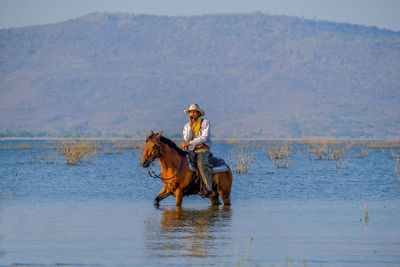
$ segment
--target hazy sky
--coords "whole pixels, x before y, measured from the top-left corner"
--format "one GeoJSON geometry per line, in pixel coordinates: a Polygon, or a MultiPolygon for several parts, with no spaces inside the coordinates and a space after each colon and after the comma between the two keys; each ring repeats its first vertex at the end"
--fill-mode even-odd
{"type": "Polygon", "coordinates": [[[122,12],[140,14],[173,15],[195,15],[221,13],[245,13],[259,11],[270,14],[277,15],[282,14],[308,18],[373,26],[400,31],[400,0],[244,0],[240,1],[236,0],[129,0],[6,0],[0,0],[0,28],[7,28],[31,25],[37,25],[58,22],[96,12],[122,12]]]}

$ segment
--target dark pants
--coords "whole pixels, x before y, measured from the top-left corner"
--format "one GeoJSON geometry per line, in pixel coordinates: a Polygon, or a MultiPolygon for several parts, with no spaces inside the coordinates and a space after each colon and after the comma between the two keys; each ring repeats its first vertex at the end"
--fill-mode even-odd
{"type": "Polygon", "coordinates": [[[197,158],[197,167],[200,173],[202,180],[208,191],[212,192],[212,170],[209,163],[209,155],[210,153],[208,149],[198,149],[200,150],[195,151],[197,158]]]}

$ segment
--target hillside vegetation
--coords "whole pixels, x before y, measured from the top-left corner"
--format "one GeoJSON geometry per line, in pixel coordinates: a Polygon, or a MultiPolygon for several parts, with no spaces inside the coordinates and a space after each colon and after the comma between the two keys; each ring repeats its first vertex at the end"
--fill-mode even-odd
{"type": "Polygon", "coordinates": [[[69,132],[91,132],[100,136],[107,132],[122,133],[142,137],[150,130],[162,130],[170,136],[179,136],[187,118],[183,112],[193,101],[201,105],[212,124],[212,135],[220,138],[241,137],[258,138],[339,137],[381,139],[400,138],[400,33],[377,28],[262,14],[211,15],[184,17],[94,13],[77,19],[49,25],[0,30],[0,128],[3,132],[19,130],[56,133],[69,132]]]}

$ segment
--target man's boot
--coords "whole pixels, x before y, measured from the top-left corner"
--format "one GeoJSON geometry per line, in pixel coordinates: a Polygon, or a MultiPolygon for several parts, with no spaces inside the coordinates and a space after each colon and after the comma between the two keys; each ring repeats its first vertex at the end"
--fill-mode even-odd
{"type": "Polygon", "coordinates": [[[199,153],[197,156],[197,166],[198,168],[204,185],[203,188],[205,188],[204,192],[205,193],[200,196],[203,197],[210,197],[213,192],[212,185],[212,170],[209,166],[208,161],[209,152],[205,152],[207,153],[199,153]]]}

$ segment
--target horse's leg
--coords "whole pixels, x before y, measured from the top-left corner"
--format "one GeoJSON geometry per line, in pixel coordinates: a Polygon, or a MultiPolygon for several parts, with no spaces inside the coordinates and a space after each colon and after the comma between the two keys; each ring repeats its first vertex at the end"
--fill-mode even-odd
{"type": "Polygon", "coordinates": [[[228,171],[224,173],[224,176],[226,177],[221,177],[219,180],[218,188],[218,192],[225,206],[227,206],[231,205],[230,194],[231,193],[232,175],[230,171],[228,171]]]}
{"type": "Polygon", "coordinates": [[[230,196],[230,192],[225,192],[221,191],[220,194],[221,194],[221,198],[225,206],[229,206],[231,205],[230,196]]]}
{"type": "Polygon", "coordinates": [[[179,188],[177,188],[175,192],[176,200],[176,206],[180,206],[182,205],[183,193],[181,189],[179,188]]]}
{"type": "Polygon", "coordinates": [[[216,191],[214,191],[212,195],[210,197],[211,204],[214,206],[220,205],[222,203],[219,200],[219,193],[216,191]]]}
{"type": "Polygon", "coordinates": [[[159,206],[159,202],[167,197],[172,193],[168,190],[167,185],[164,185],[163,189],[161,190],[159,194],[154,200],[154,206],[159,206]]]}
{"type": "Polygon", "coordinates": [[[210,198],[211,204],[214,206],[219,205],[222,203],[219,201],[218,184],[218,173],[213,175],[213,192],[210,198]]]}
{"type": "Polygon", "coordinates": [[[162,194],[160,193],[154,200],[154,206],[159,206],[159,202],[164,199],[170,195],[171,195],[171,192],[170,191],[166,191],[166,192],[162,194]]]}

